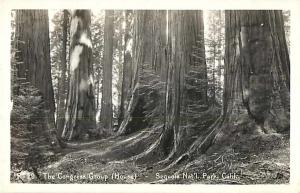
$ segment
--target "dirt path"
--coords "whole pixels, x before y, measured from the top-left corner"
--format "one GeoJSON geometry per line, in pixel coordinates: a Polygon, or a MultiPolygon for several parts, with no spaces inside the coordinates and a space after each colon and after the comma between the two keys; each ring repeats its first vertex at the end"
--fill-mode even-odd
{"type": "Polygon", "coordinates": [[[46,177],[46,180],[42,183],[74,183],[78,182],[87,183],[130,183],[130,179],[118,179],[118,175],[137,175],[142,172],[139,167],[133,163],[122,161],[122,157],[129,157],[125,154],[133,155],[133,152],[127,152],[135,150],[135,154],[141,153],[138,151],[143,151],[146,147],[141,147],[141,144],[146,144],[147,139],[151,145],[151,139],[155,139],[159,133],[157,130],[150,129],[146,129],[139,132],[126,136],[121,136],[114,138],[85,143],[89,147],[79,150],[69,149],[65,149],[59,160],[41,169],[40,172],[42,177],[46,177]],[[70,179],[70,175],[76,176],[85,175],[87,179],[70,179]],[[48,174],[56,177],[53,179],[48,179],[48,174]],[[114,172],[116,175],[115,179],[111,179],[114,172]],[[105,176],[109,176],[109,179],[106,179],[105,176]],[[62,177],[64,175],[67,177],[62,177]]]}
{"type": "Polygon", "coordinates": [[[158,137],[159,131],[147,129],[128,136],[124,136],[91,142],[91,147],[79,150],[71,150],[68,152],[57,161],[40,170],[41,175],[46,181],[34,181],[34,183],[207,183],[246,184],[269,183],[288,183],[289,179],[289,141],[287,137],[282,138],[279,145],[268,151],[255,151],[249,154],[238,153],[229,148],[228,151],[206,155],[199,156],[196,160],[188,163],[183,163],[165,172],[159,171],[165,166],[159,165],[138,165],[133,161],[126,161],[129,155],[137,154],[145,150],[158,137]],[[224,172],[226,178],[222,177],[224,172]]]}

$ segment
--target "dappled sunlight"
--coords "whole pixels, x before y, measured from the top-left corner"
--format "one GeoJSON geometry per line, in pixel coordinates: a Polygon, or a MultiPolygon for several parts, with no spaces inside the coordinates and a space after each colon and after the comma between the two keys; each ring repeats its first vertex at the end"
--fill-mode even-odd
{"type": "Polygon", "coordinates": [[[72,53],[71,52],[70,65],[70,69],[72,73],[77,69],[80,61],[80,56],[83,50],[83,46],[79,45],[76,45],[72,53]]]}

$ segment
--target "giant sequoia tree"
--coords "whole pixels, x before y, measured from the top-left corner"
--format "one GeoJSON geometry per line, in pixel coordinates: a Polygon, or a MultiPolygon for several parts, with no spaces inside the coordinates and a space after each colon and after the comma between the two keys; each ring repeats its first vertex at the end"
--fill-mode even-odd
{"type": "Polygon", "coordinates": [[[14,79],[12,86],[13,90],[12,95],[12,99],[14,103],[11,115],[11,173],[18,172],[19,169],[33,171],[38,179],[37,168],[42,166],[51,155],[52,148],[55,147],[54,122],[54,113],[55,109],[54,102],[54,97],[52,85],[50,58],[50,49],[48,12],[45,10],[16,10],[16,20],[15,36],[13,40],[13,52],[15,52],[15,58],[12,54],[12,59],[11,66],[17,70],[11,78],[14,79]]]}
{"type": "Polygon", "coordinates": [[[91,18],[90,11],[86,10],[75,10],[72,14],[71,24],[70,29],[70,77],[69,90],[67,102],[66,107],[65,122],[62,137],[68,140],[70,140],[77,137],[82,138],[84,134],[87,134],[95,128],[95,109],[93,89],[93,78],[91,62],[92,51],[91,34],[90,30],[91,18]]]}
{"type": "Polygon", "coordinates": [[[203,152],[213,145],[216,148],[225,147],[239,141],[245,142],[249,137],[282,131],[286,131],[289,127],[289,114],[290,106],[289,102],[290,76],[290,65],[288,51],[285,38],[283,20],[281,11],[226,11],[225,16],[225,66],[224,79],[223,116],[218,119],[210,128],[208,134],[200,136],[188,151],[188,155],[197,150],[197,152],[203,152]]]}
{"type": "MultiPolygon", "coordinates": [[[[154,123],[154,119],[161,124],[162,118],[164,115],[162,113],[164,109],[160,108],[165,100],[161,93],[164,92],[166,79],[166,30],[166,11],[150,11],[135,11],[133,21],[133,37],[132,58],[130,52],[127,47],[125,50],[123,74],[122,93],[120,120],[123,120],[118,132],[120,134],[126,134],[143,128],[154,123]],[[159,20],[155,20],[155,18],[160,18],[159,20]]],[[[130,20],[126,23],[125,46],[127,46],[129,38],[130,20]]],[[[126,18],[131,17],[132,13],[127,11],[126,18]]]]}
{"type": "Polygon", "coordinates": [[[34,86],[39,89],[43,97],[45,103],[45,107],[49,110],[48,117],[51,121],[52,126],[54,126],[54,114],[55,108],[51,74],[50,57],[49,23],[48,16],[48,11],[44,10],[16,10],[16,49],[18,50],[16,54],[17,66],[17,77],[30,82],[34,86]]]}
{"type": "MultiPolygon", "coordinates": [[[[144,86],[140,86],[141,93],[149,92],[144,98],[148,97],[148,101],[158,101],[153,103],[158,107],[151,110],[148,116],[152,118],[148,124],[156,126],[155,122],[159,122],[158,127],[162,129],[160,137],[156,140],[148,150],[136,156],[136,158],[146,159],[155,154],[160,156],[153,156],[160,159],[163,156],[169,155],[167,160],[181,155],[189,146],[193,141],[193,137],[203,130],[205,124],[197,125],[195,121],[205,115],[208,108],[207,99],[207,82],[205,56],[204,41],[204,32],[202,11],[169,11],[168,35],[166,32],[167,16],[167,11],[154,11],[151,16],[146,12],[142,15],[137,15],[135,26],[138,30],[134,31],[136,40],[134,46],[135,52],[142,55],[134,55],[134,60],[138,59],[143,62],[139,69],[138,83],[143,83],[143,80],[148,80],[144,86]],[[158,22],[151,21],[143,22],[143,19],[156,18],[161,18],[158,22]],[[154,29],[152,35],[143,31],[150,28],[154,29]],[[151,49],[150,54],[146,50],[147,48],[151,49]],[[158,75],[159,81],[154,81],[158,75]],[[135,47],[140,45],[142,49],[135,47]],[[154,80],[149,80],[148,76],[154,80]],[[147,33],[144,37],[143,33],[147,33]],[[163,92],[158,91],[163,90],[163,92]]],[[[138,93],[132,96],[133,99],[142,96],[138,93]]],[[[146,108],[152,102],[146,102],[146,108]]],[[[136,64],[140,65],[140,61],[136,64]]]]}
{"type": "Polygon", "coordinates": [[[182,154],[193,141],[191,136],[196,136],[202,129],[200,125],[194,125],[196,119],[202,118],[199,114],[207,109],[207,81],[205,55],[204,42],[204,34],[203,15],[202,11],[170,11],[169,16],[170,23],[169,24],[170,42],[171,46],[168,70],[166,109],[165,132],[163,135],[167,135],[167,139],[171,140],[168,135],[174,136],[171,139],[173,145],[169,158],[182,154]]]}
{"type": "Polygon", "coordinates": [[[108,10],[105,13],[104,37],[104,56],[103,77],[103,87],[102,91],[101,112],[101,123],[103,128],[106,133],[110,133],[112,132],[113,122],[112,99],[112,73],[113,51],[113,29],[114,11],[108,10]]]}
{"type": "MultiPolygon", "coordinates": [[[[226,14],[226,41],[225,60],[224,113],[225,123],[233,123],[239,121],[239,125],[247,123],[250,128],[250,132],[267,133],[277,131],[281,131],[289,128],[289,113],[290,65],[288,51],[285,38],[282,11],[228,11],[226,14]]],[[[234,129],[223,130],[225,135],[232,133],[234,129]]]]}

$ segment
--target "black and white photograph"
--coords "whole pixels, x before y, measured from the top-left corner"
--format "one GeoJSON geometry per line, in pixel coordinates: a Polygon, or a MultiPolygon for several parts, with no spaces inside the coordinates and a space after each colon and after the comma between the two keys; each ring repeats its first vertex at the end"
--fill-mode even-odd
{"type": "Polygon", "coordinates": [[[60,8],[19,8],[9,9],[9,60],[9,107],[6,112],[9,124],[9,137],[7,147],[9,151],[9,180],[10,184],[52,185],[59,184],[106,184],[191,185],[290,185],[292,172],[291,141],[293,130],[298,129],[296,124],[291,124],[292,111],[291,94],[291,73],[296,61],[291,59],[293,36],[292,10],[284,8],[230,9],[205,9],[200,8],[180,9],[166,8],[146,9],[120,9],[84,7],[78,9],[60,8]]]}

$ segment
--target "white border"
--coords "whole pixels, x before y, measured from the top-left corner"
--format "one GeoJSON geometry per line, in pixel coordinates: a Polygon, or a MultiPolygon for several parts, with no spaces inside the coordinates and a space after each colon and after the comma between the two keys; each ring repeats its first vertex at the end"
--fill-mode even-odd
{"type": "Polygon", "coordinates": [[[299,116],[300,102],[299,76],[300,70],[300,4],[300,0],[211,0],[207,1],[201,0],[120,0],[111,0],[107,1],[101,0],[6,0],[0,0],[0,132],[0,192],[106,192],[122,192],[131,193],[140,192],[192,192],[190,193],[199,192],[220,192],[224,193],[239,192],[258,192],[271,193],[278,192],[293,193],[300,192],[300,180],[299,176],[300,172],[300,152],[299,154],[300,140],[299,116]],[[110,184],[106,185],[86,184],[58,184],[52,185],[48,184],[44,185],[38,184],[14,184],[10,183],[10,168],[9,164],[10,154],[10,131],[9,127],[10,107],[10,9],[74,9],[78,8],[83,9],[151,9],[204,9],[208,10],[225,9],[291,9],[291,95],[291,166],[290,185],[202,185],[198,184],[192,185],[162,185],[136,184],[132,185],[110,184]]]}

